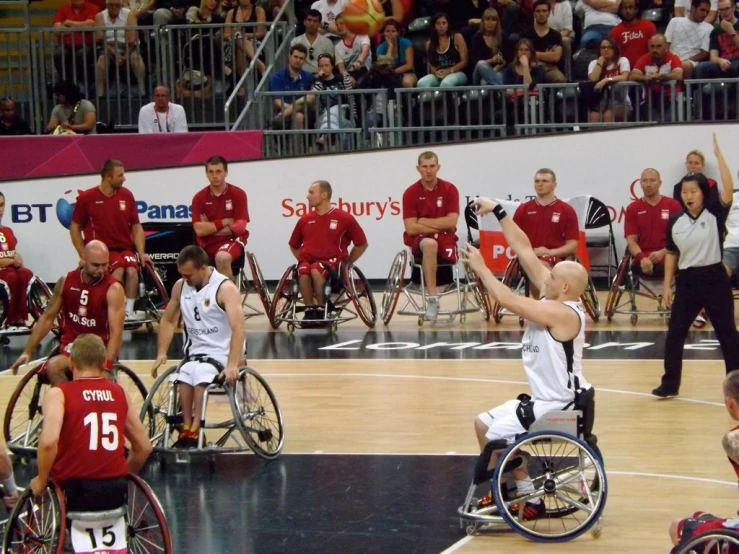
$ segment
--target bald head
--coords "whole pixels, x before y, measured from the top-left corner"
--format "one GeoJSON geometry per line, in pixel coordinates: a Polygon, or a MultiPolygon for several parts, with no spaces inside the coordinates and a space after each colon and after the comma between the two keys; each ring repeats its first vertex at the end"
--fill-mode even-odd
{"type": "Polygon", "coordinates": [[[109,251],[106,245],[102,242],[98,240],[92,240],[85,246],[83,254],[83,271],[89,280],[94,281],[101,279],[108,270],[109,256],[109,251]]]}
{"type": "Polygon", "coordinates": [[[170,89],[165,86],[157,86],[153,92],[153,100],[155,107],[156,111],[164,112],[167,110],[170,100],[170,89]]]}
{"type": "Polygon", "coordinates": [[[577,262],[571,261],[564,261],[555,265],[552,271],[553,278],[547,289],[547,297],[553,299],[558,299],[563,301],[570,300],[577,300],[582,296],[588,283],[588,275],[584,266],[577,262]],[[550,296],[550,292],[549,287],[553,287],[554,296],[550,296]]]}

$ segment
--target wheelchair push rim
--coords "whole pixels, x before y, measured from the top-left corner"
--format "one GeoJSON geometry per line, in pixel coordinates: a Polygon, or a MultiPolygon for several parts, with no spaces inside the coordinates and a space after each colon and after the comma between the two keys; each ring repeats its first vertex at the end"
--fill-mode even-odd
{"type": "Polygon", "coordinates": [[[277,458],[281,453],[284,443],[284,430],[283,419],[274,393],[263,377],[253,369],[246,367],[241,370],[239,379],[234,388],[234,393],[229,395],[236,427],[246,442],[255,454],[263,459],[270,460],[277,458]]]}
{"type": "Polygon", "coordinates": [[[672,551],[675,554],[690,554],[694,552],[702,554],[725,554],[739,551],[739,533],[735,530],[721,529],[717,529],[700,534],[690,539],[672,551]]]}
{"type": "MultiPolygon", "coordinates": [[[[168,448],[172,432],[178,429],[175,421],[181,419],[181,409],[178,404],[175,415],[169,416],[170,391],[169,378],[180,366],[172,366],[161,373],[151,388],[141,409],[140,418],[146,430],[152,445],[157,452],[168,448]]],[[[176,396],[173,401],[178,402],[176,396]]]]}
{"type": "Polygon", "coordinates": [[[404,250],[397,253],[391,266],[383,292],[381,308],[381,317],[385,325],[388,325],[395,311],[404,283],[408,256],[407,252],[404,250]]]}
{"type": "Polygon", "coordinates": [[[36,454],[43,417],[42,418],[41,405],[45,393],[50,387],[48,377],[41,372],[42,364],[29,371],[21,380],[11,396],[5,413],[3,429],[4,437],[9,449],[15,454],[26,456],[36,454]]]}
{"type": "MultiPolygon", "coordinates": [[[[27,289],[27,300],[29,313],[33,319],[33,326],[40,318],[50,303],[52,298],[52,293],[44,281],[34,276],[29,283],[27,289]]],[[[61,336],[61,330],[60,319],[57,317],[54,322],[52,329],[52,333],[58,337],[61,336]]]]}
{"type": "Polygon", "coordinates": [[[359,268],[353,265],[345,264],[344,269],[344,279],[345,285],[351,297],[352,302],[356,310],[357,314],[367,327],[373,328],[377,319],[377,310],[374,298],[369,282],[359,268]]]}
{"type": "Polygon", "coordinates": [[[280,280],[276,290],[268,313],[271,326],[276,329],[287,319],[292,319],[288,316],[293,315],[296,300],[293,290],[294,286],[296,265],[291,265],[285,272],[280,280]]]}
{"type": "Polygon", "coordinates": [[[250,270],[254,287],[264,308],[266,314],[270,314],[272,304],[273,300],[270,296],[268,288],[259,265],[254,254],[250,252],[247,252],[247,260],[250,270]]]}
{"type": "Polygon", "coordinates": [[[29,552],[29,547],[36,548],[30,551],[52,554],[61,554],[64,549],[64,537],[66,530],[66,509],[61,491],[56,484],[50,483],[46,490],[37,498],[29,488],[24,491],[9,516],[6,532],[3,542],[3,554],[15,553],[19,554],[29,552]]]}
{"type": "Polygon", "coordinates": [[[128,551],[134,553],[144,553],[153,552],[165,554],[172,554],[173,550],[171,538],[166,520],[161,504],[149,485],[136,475],[131,474],[127,475],[128,483],[128,498],[127,511],[128,551]]]}
{"type": "Polygon", "coordinates": [[[464,267],[467,285],[471,290],[476,304],[482,314],[485,321],[489,321],[492,311],[487,293],[482,281],[472,269],[465,262],[464,267]]]}

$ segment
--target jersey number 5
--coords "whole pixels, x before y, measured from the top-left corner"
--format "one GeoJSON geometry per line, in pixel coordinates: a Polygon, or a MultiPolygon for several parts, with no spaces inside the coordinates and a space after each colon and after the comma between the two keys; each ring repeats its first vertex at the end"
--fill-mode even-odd
{"type": "Polygon", "coordinates": [[[114,424],[117,419],[117,414],[108,412],[100,414],[93,412],[85,417],[83,421],[85,426],[90,426],[90,435],[89,450],[94,451],[98,450],[98,444],[101,444],[104,449],[110,451],[118,450],[119,440],[118,428],[114,424]],[[101,424],[99,424],[99,415],[101,420],[101,424]]]}
{"type": "Polygon", "coordinates": [[[85,306],[87,305],[88,301],[88,290],[82,290],[80,294],[80,305],[85,306]]]}

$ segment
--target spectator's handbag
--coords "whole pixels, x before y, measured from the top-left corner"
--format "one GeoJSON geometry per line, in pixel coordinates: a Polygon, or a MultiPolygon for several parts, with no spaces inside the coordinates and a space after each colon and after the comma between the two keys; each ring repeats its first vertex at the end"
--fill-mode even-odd
{"type": "Polygon", "coordinates": [[[210,98],[212,95],[212,80],[201,72],[196,70],[186,70],[179,79],[175,80],[175,95],[179,98],[210,98]]]}

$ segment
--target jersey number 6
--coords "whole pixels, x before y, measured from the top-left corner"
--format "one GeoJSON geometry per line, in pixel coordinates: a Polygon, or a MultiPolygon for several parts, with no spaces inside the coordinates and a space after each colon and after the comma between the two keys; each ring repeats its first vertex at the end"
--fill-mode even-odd
{"type": "Polygon", "coordinates": [[[90,426],[90,434],[89,451],[97,451],[99,442],[105,450],[112,451],[117,450],[119,442],[119,436],[118,429],[114,424],[117,419],[116,413],[107,412],[100,414],[93,412],[85,417],[83,421],[85,426],[90,426]],[[98,416],[101,416],[102,425],[99,425],[98,416]]]}

